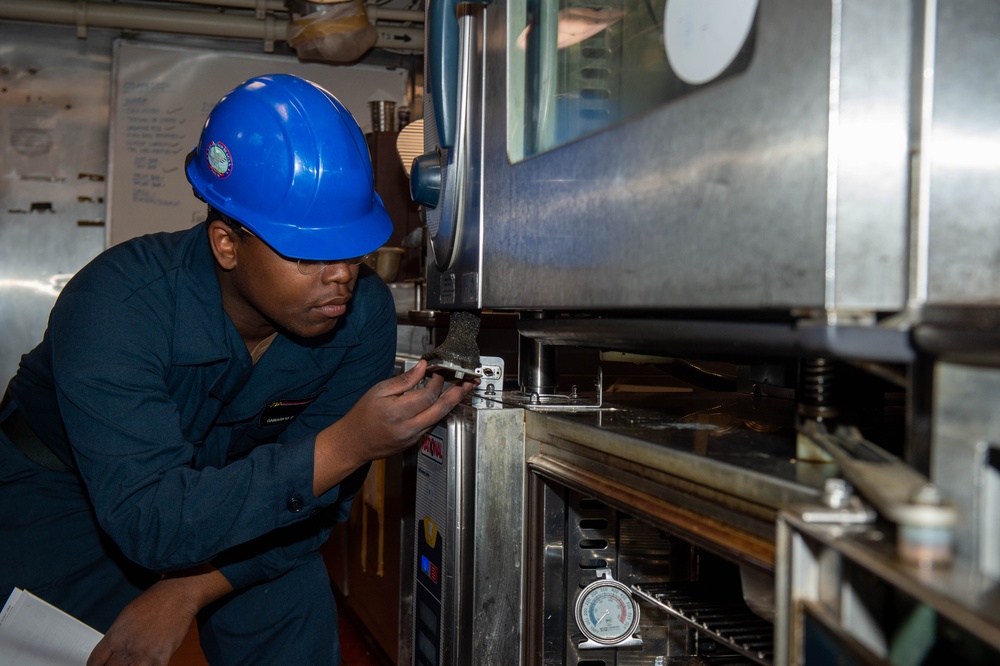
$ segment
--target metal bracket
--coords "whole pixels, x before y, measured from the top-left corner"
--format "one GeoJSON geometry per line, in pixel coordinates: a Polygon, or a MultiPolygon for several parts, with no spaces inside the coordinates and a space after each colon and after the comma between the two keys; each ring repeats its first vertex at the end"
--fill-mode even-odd
{"type": "MultiPolygon", "coordinates": [[[[864,438],[856,428],[841,426],[831,435],[819,421],[808,421],[800,429],[800,433],[828,453],[845,477],[881,516],[897,525],[897,551],[901,558],[922,567],[944,566],[951,562],[957,514],[955,506],[945,500],[936,485],[905,463],[864,438]]],[[[815,522],[819,522],[817,514],[811,514],[815,522]]],[[[838,514],[825,514],[832,518],[838,514]]]]}
{"type": "Polygon", "coordinates": [[[603,408],[603,369],[598,365],[595,383],[595,396],[591,402],[579,392],[578,387],[574,385],[569,394],[545,394],[537,392],[528,393],[519,391],[514,393],[511,402],[538,411],[582,411],[599,410],[603,408]]]}

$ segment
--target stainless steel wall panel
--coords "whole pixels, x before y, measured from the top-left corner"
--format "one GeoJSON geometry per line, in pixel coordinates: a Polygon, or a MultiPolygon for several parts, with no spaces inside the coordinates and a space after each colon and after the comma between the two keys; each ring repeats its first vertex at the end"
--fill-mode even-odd
{"type": "Polygon", "coordinates": [[[65,280],[104,248],[105,180],[107,161],[111,42],[117,32],[88,30],[88,40],[77,39],[74,28],[0,21],[0,166],[0,316],[6,333],[0,340],[0,382],[4,385],[14,373],[21,355],[30,350],[41,338],[52,305],[65,280]]]}

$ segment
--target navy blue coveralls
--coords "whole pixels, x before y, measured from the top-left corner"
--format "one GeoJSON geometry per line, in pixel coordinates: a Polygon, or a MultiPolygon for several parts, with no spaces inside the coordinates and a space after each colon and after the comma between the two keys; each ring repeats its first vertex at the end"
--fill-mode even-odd
{"type": "Polygon", "coordinates": [[[337,520],[344,520],[367,471],[366,466],[317,499],[312,493],[315,434],[344,415],[372,385],[392,375],[397,323],[391,293],[377,275],[362,265],[349,309],[333,333],[321,340],[297,341],[279,335],[255,365],[241,337],[224,311],[204,223],[186,231],[145,236],[108,249],[84,268],[64,288],[53,309],[43,341],[22,359],[0,417],[0,606],[15,585],[30,591],[105,632],[123,607],[163,573],[211,561],[236,590],[198,616],[203,649],[212,664],[337,664],[336,607],[319,549],[337,520]],[[44,442],[42,454],[24,441],[44,442]]]}

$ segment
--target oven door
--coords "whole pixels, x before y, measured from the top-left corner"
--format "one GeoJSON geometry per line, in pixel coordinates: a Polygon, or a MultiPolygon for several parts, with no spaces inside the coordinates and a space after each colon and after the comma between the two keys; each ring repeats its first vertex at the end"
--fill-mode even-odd
{"type": "Polygon", "coordinates": [[[449,214],[457,229],[447,253],[438,253],[428,272],[428,304],[446,309],[469,307],[533,309],[714,308],[824,308],[895,311],[905,304],[912,64],[917,18],[909,0],[863,3],[750,0],[740,3],[701,0],[612,0],[582,3],[572,0],[496,0],[459,14],[474,23],[463,43],[468,55],[460,129],[466,154],[459,186],[464,196],[461,219],[449,214]]]}

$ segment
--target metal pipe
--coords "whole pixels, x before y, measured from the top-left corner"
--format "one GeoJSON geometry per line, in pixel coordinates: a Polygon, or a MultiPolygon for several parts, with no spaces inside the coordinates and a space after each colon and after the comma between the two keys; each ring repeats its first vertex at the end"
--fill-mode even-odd
{"type": "Polygon", "coordinates": [[[168,0],[180,4],[186,4],[207,5],[219,7],[241,8],[245,9],[260,10],[276,12],[287,12],[287,7],[284,0],[168,0]]]}
{"type": "MultiPolygon", "coordinates": [[[[94,27],[153,31],[194,35],[262,40],[267,51],[273,50],[273,42],[286,40],[289,20],[268,14],[262,19],[247,16],[175,9],[163,9],[137,5],[95,3],[84,0],[17,0],[0,2],[0,19],[71,25],[77,25],[79,38],[85,37],[87,27],[94,27]]],[[[374,47],[418,51],[423,49],[423,30],[378,25],[378,40],[374,47]]]]}
{"type": "Polygon", "coordinates": [[[259,20],[254,17],[181,10],[119,4],[112,5],[82,1],[46,0],[29,0],[25,2],[0,2],[0,18],[15,20],[76,25],[79,31],[91,27],[157,31],[172,33],[252,39],[261,39],[269,43],[286,36],[288,21],[269,16],[264,20],[259,20]]]}
{"type": "MultiPolygon", "coordinates": [[[[284,0],[170,0],[179,4],[190,4],[240,8],[251,10],[261,10],[284,13],[288,10],[284,0]]],[[[380,7],[373,3],[369,3],[364,5],[366,13],[373,24],[377,20],[395,21],[417,23],[423,23],[425,19],[424,11],[416,10],[392,9],[380,7]]]]}

